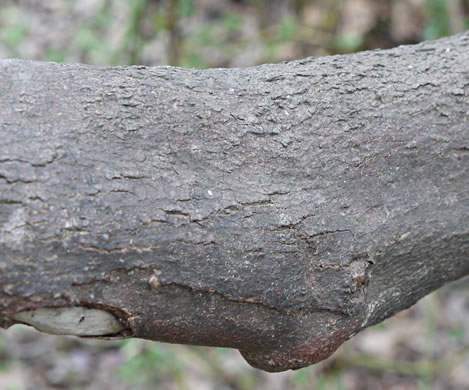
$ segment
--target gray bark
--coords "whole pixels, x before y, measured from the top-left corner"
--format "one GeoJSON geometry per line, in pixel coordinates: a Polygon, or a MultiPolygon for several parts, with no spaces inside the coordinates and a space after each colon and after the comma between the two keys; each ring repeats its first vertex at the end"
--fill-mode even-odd
{"type": "Polygon", "coordinates": [[[161,341],[237,348],[254,367],[272,371],[303,367],[328,357],[349,337],[407,307],[442,284],[469,274],[469,32],[447,39],[388,50],[321,58],[243,69],[190,70],[167,67],[102,67],[7,60],[0,60],[0,327],[23,322],[70,334],[70,321],[83,322],[89,309],[91,324],[75,334],[104,335],[105,331],[93,332],[101,314],[112,314],[108,337],[137,337],[161,341]]]}

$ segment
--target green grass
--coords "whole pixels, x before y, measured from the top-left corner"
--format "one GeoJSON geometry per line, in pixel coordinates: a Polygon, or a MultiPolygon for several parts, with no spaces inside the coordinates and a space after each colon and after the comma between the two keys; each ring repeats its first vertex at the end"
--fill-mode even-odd
{"type": "Polygon", "coordinates": [[[29,30],[17,7],[13,6],[8,6],[0,10],[0,23],[3,27],[1,33],[1,40],[10,50],[15,57],[21,57],[19,48],[22,43],[29,34],[29,30]]]}
{"type": "Polygon", "coordinates": [[[178,384],[178,389],[182,390],[186,389],[186,385],[184,381],[184,374],[178,356],[171,347],[172,346],[159,343],[150,343],[139,340],[131,339],[122,343],[121,350],[125,358],[124,362],[120,366],[119,373],[122,378],[131,384],[143,386],[150,386],[163,378],[169,377],[178,384]]]}
{"type": "Polygon", "coordinates": [[[449,13],[448,12],[448,0],[427,0],[427,4],[428,20],[423,33],[424,39],[428,40],[435,39],[449,35],[451,33],[449,13]]]}

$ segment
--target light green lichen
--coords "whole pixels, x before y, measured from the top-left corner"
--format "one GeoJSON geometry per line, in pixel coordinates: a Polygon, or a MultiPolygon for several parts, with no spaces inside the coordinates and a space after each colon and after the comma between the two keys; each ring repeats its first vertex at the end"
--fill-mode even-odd
{"type": "Polygon", "coordinates": [[[17,313],[13,318],[16,321],[30,325],[42,332],[51,334],[60,335],[91,336],[102,336],[116,334],[123,330],[124,326],[110,313],[106,311],[81,307],[66,307],[64,308],[45,308],[17,313]]]}

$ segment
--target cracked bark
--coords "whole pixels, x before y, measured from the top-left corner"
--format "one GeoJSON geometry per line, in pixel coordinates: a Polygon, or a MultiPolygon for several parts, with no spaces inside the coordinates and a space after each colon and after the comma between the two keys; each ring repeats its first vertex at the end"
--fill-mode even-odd
{"type": "Polygon", "coordinates": [[[166,67],[98,67],[0,59],[0,327],[12,326],[16,313],[43,308],[83,307],[111,312],[126,329],[109,337],[138,337],[162,341],[238,348],[251,365],[270,371],[302,367],[328,357],[340,344],[361,330],[409,306],[440,285],[469,273],[469,33],[415,46],[242,69],[189,70],[166,67]]]}

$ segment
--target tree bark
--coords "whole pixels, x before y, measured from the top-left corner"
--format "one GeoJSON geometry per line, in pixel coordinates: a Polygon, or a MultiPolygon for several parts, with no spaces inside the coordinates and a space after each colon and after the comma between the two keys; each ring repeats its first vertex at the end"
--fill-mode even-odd
{"type": "Polygon", "coordinates": [[[168,67],[102,67],[9,60],[0,60],[0,327],[24,321],[46,331],[89,336],[136,337],[161,341],[238,348],[251,365],[271,372],[302,367],[326,358],[351,336],[407,307],[442,284],[469,274],[469,32],[446,39],[389,50],[304,60],[244,69],[191,70],[168,67]]]}

